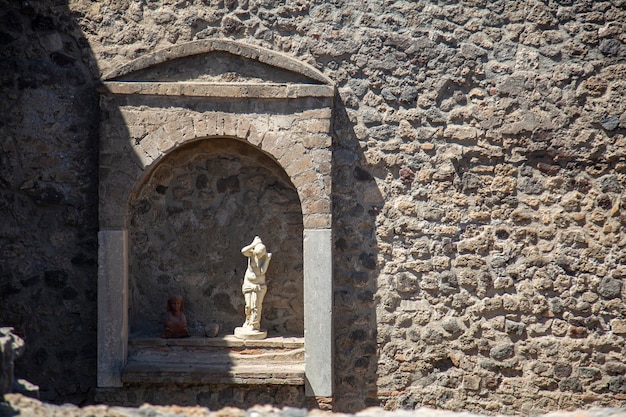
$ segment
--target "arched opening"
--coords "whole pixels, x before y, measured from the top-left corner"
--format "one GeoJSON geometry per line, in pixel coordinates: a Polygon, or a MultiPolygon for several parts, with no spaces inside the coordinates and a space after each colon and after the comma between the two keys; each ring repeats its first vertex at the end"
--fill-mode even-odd
{"type": "Polygon", "coordinates": [[[191,336],[204,336],[205,327],[213,323],[220,324],[221,334],[232,334],[234,328],[241,325],[245,317],[241,285],[247,262],[240,250],[258,234],[274,255],[268,273],[268,292],[264,301],[262,326],[273,336],[303,336],[303,297],[302,212],[297,192],[289,178],[276,162],[257,148],[236,139],[213,138],[194,141],[176,149],[158,160],[134,192],[129,203],[129,317],[131,338],[135,336],[159,337],[163,331],[166,298],[177,295],[183,296],[191,336]]]}

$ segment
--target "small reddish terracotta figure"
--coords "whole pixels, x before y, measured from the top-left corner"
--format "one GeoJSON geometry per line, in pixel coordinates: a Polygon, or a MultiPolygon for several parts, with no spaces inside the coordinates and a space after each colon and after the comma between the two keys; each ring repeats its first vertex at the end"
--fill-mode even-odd
{"type": "Polygon", "coordinates": [[[184,304],[182,296],[176,296],[174,297],[170,297],[167,302],[167,317],[165,326],[164,337],[167,338],[180,338],[189,336],[187,321],[184,312],[184,304]]]}

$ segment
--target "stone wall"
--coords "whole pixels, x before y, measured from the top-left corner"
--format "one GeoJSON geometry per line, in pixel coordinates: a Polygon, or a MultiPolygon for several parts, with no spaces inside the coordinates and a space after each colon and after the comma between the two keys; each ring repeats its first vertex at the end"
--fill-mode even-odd
{"type": "Polygon", "coordinates": [[[2,10],[3,113],[2,212],[2,277],[2,294],[14,302],[0,306],[1,318],[24,332],[28,350],[18,372],[64,399],[93,387],[95,305],[95,124],[93,83],[88,66],[106,73],[152,50],[195,39],[227,37],[281,51],[318,67],[340,87],[335,117],[334,182],[336,377],[336,409],[353,410],[383,402],[389,407],[431,406],[489,412],[535,412],[576,406],[623,405],[626,401],[626,297],[624,285],[626,133],[626,4],[622,1],[418,1],[412,2],[211,0],[94,2],[77,0],[68,5],[58,1],[2,10]]]}
{"type": "MultiPolygon", "coordinates": [[[[289,406],[279,407],[268,405],[256,405],[246,410],[233,407],[227,407],[219,409],[212,409],[201,407],[184,407],[173,405],[163,406],[144,404],[138,408],[133,408],[102,405],[92,405],[81,408],[70,404],[65,404],[60,406],[47,404],[18,394],[11,394],[6,397],[7,402],[0,405],[0,411],[22,415],[34,415],[42,417],[55,417],[59,415],[70,417],[138,417],[148,415],[155,417],[189,416],[206,417],[242,417],[252,414],[262,417],[276,416],[281,417],[313,417],[322,414],[317,410],[308,410],[289,406]]],[[[372,407],[354,414],[334,414],[326,412],[322,415],[332,416],[334,415],[368,417],[481,417],[480,414],[463,413],[425,408],[414,410],[405,410],[387,411],[380,408],[372,407]]],[[[585,411],[581,410],[573,411],[558,411],[541,415],[545,417],[625,417],[626,413],[625,409],[611,408],[596,408],[585,411]]]]}
{"type": "MultiPolygon", "coordinates": [[[[5,404],[0,404],[0,411],[22,415],[36,415],[42,417],[54,417],[60,415],[71,417],[136,417],[148,415],[155,417],[187,416],[208,417],[242,417],[252,414],[262,417],[276,416],[281,417],[310,417],[322,415],[319,410],[308,410],[289,406],[279,407],[268,405],[256,405],[246,410],[233,407],[227,407],[219,409],[212,409],[201,407],[184,407],[173,405],[163,406],[144,404],[138,408],[132,408],[103,405],[87,406],[82,408],[69,404],[58,406],[47,404],[34,399],[15,394],[9,394],[5,404]]],[[[481,417],[480,414],[463,413],[425,408],[414,410],[406,410],[388,411],[378,408],[372,407],[354,414],[334,414],[326,412],[322,414],[330,417],[334,415],[368,417],[481,417]]],[[[544,417],[624,417],[626,413],[625,409],[611,408],[596,408],[585,411],[581,410],[573,411],[560,411],[543,414],[544,417]]]]}

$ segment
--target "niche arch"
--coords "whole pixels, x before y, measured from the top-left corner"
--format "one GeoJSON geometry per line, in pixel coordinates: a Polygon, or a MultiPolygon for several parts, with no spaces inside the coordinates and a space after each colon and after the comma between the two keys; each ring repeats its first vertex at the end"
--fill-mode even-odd
{"type": "Polygon", "coordinates": [[[170,151],[154,162],[132,192],[129,201],[129,335],[159,336],[163,326],[162,317],[153,313],[162,311],[166,298],[172,295],[183,295],[189,328],[193,336],[204,336],[206,327],[213,323],[219,323],[222,334],[230,334],[242,323],[244,303],[241,293],[241,281],[247,265],[239,247],[257,235],[262,237],[268,248],[276,254],[268,274],[269,290],[264,300],[263,326],[273,335],[302,337],[304,333],[303,314],[302,239],[303,229],[301,204],[295,187],[277,162],[257,148],[241,140],[219,137],[190,141],[170,151]]]}
{"type": "Polygon", "coordinates": [[[122,370],[128,359],[128,341],[130,328],[129,305],[132,301],[129,286],[129,259],[133,259],[132,247],[129,243],[129,230],[133,216],[136,193],[163,160],[198,147],[228,143],[227,149],[250,150],[271,160],[296,191],[300,201],[305,355],[304,379],[308,396],[332,396],[333,388],[331,181],[332,157],[331,119],[335,88],[328,78],[312,67],[281,53],[231,40],[203,40],[178,45],[141,57],[106,75],[99,90],[101,94],[99,214],[98,321],[98,387],[122,387],[122,370]]]}

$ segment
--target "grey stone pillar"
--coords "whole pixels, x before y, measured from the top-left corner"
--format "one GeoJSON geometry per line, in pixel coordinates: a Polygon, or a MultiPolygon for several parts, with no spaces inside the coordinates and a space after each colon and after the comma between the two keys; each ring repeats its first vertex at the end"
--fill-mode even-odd
{"type": "Polygon", "coordinates": [[[307,396],[326,397],[332,397],[334,388],[333,367],[334,345],[332,307],[333,302],[332,257],[332,234],[331,229],[305,229],[303,246],[304,256],[304,325],[305,347],[305,387],[307,396]]]}
{"type": "Polygon", "coordinates": [[[127,230],[101,230],[99,234],[98,271],[98,364],[97,381],[98,387],[122,387],[121,371],[126,362],[128,339],[128,263],[127,230]]]}

